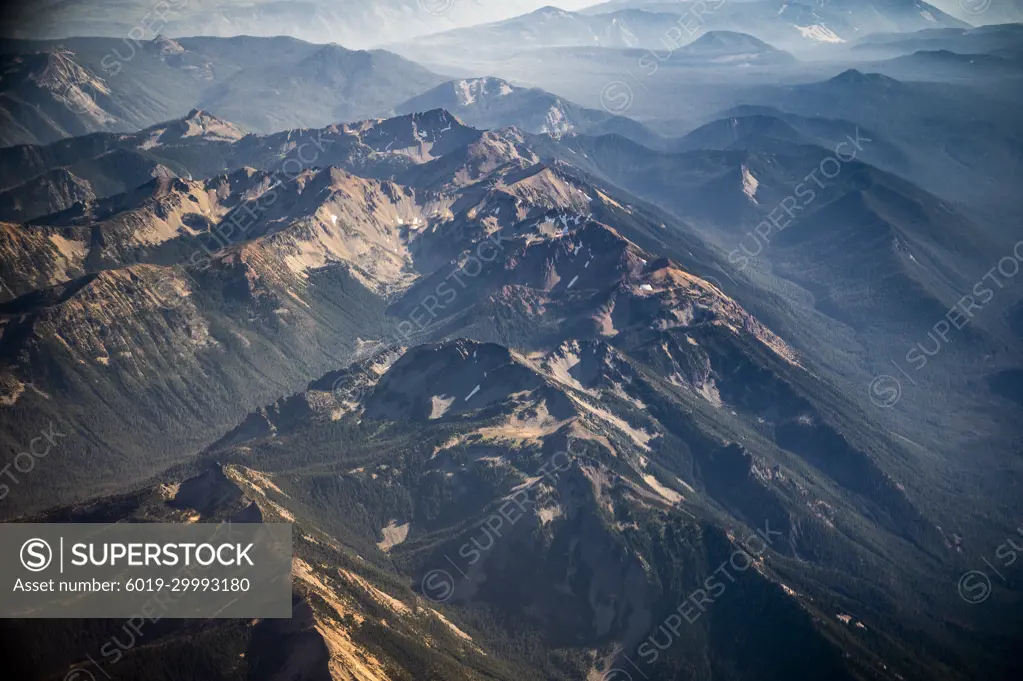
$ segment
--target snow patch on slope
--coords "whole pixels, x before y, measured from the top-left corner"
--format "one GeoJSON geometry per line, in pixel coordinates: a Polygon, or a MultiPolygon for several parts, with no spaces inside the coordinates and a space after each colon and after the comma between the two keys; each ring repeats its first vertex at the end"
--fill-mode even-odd
{"type": "Polygon", "coordinates": [[[742,166],[743,191],[752,202],[756,205],[756,193],[759,186],[759,182],[752,174],[746,166],[742,166]]]}
{"type": "Polygon", "coordinates": [[[548,134],[556,138],[565,135],[573,130],[574,126],[568,118],[558,102],[547,111],[543,125],[541,127],[540,132],[548,134]]]}
{"type": "Polygon", "coordinates": [[[842,43],[846,42],[830,29],[822,24],[814,24],[806,27],[795,25],[794,26],[800,33],[802,37],[820,42],[831,43],[842,43]]]}
{"type": "Polygon", "coordinates": [[[505,81],[491,78],[478,78],[454,81],[453,86],[459,106],[464,107],[472,106],[487,95],[506,96],[514,93],[515,88],[505,81]],[[497,86],[496,93],[492,91],[493,86],[497,86]]]}

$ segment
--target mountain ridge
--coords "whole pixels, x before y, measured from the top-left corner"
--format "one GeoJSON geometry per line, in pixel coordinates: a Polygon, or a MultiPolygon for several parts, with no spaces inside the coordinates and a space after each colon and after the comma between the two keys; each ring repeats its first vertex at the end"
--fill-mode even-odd
{"type": "MultiPolygon", "coordinates": [[[[611,681],[634,678],[736,681],[967,681],[1017,678],[1021,661],[1005,654],[1022,635],[1015,583],[992,578],[977,604],[978,555],[1002,560],[1019,474],[1023,307],[1012,282],[1020,251],[1011,219],[1017,145],[1012,28],[975,32],[918,0],[835,0],[822,4],[765,0],[723,5],[622,0],[579,13],[531,2],[498,7],[388,0],[356,7],[331,36],[375,18],[398,38],[447,21],[458,30],[417,37],[397,53],[276,37],[185,38],[163,33],[112,55],[113,38],[4,43],[0,107],[6,139],[51,142],[0,147],[0,458],[14,462],[0,488],[0,515],[10,522],[281,522],[293,526],[291,619],[160,621],[113,654],[107,643],[128,629],[114,620],[0,622],[3,638],[17,645],[16,676],[58,681],[84,668],[124,680],[295,681],[611,681]],[[21,466],[40,432],[60,435],[26,475],[21,466]],[[982,50],[898,54],[909,47],[982,45],[982,50]],[[85,109],[54,108],[66,88],[85,109]],[[703,8],[695,34],[678,23],[703,8]],[[498,21],[459,28],[480,15],[498,21]]],[[[275,18],[281,33],[305,31],[349,5],[256,3],[205,14],[211,34],[275,18]]]]}

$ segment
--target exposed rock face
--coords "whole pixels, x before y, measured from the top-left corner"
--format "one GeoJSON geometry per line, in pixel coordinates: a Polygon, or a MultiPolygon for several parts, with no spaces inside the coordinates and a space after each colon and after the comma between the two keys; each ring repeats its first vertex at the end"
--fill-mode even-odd
{"type": "Polygon", "coordinates": [[[85,273],[84,266],[88,251],[89,232],[83,229],[75,230],[27,227],[0,222],[0,264],[0,301],[12,299],[38,289],[56,285],[81,276],[85,273]]]}
{"type": "Polygon", "coordinates": [[[60,212],[80,203],[92,202],[96,197],[89,182],[75,175],[65,168],[61,167],[31,179],[22,184],[10,188],[0,193],[0,219],[15,221],[26,221],[60,212]]]}
{"type": "MultiPolygon", "coordinates": [[[[870,428],[857,428],[858,404],[811,371],[813,357],[795,349],[701,271],[715,251],[679,221],[535,150],[536,139],[516,129],[480,133],[442,111],[259,137],[199,112],[140,133],[8,152],[46,173],[115,156],[122,174],[95,176],[106,189],[145,175],[126,192],[98,191],[31,223],[0,225],[0,274],[6,292],[0,303],[0,416],[10,453],[53,420],[69,435],[61,468],[38,466],[32,485],[11,490],[11,513],[70,504],[47,517],[203,522],[269,520],[295,524],[295,616],[290,623],[209,623],[207,634],[257,681],[300,670],[310,679],[416,679],[428,668],[440,679],[596,678],[634,657],[679,606],[738,555],[745,561],[708,612],[650,664],[650,678],[668,678],[685,667],[694,678],[713,678],[738,639],[751,642],[731,678],[754,681],[768,668],[779,678],[798,678],[804,660],[825,679],[887,678],[891,652],[911,649],[895,635],[881,647],[848,639],[848,628],[828,611],[872,599],[885,607],[856,614],[874,629],[896,631],[899,594],[921,581],[920,566],[941,559],[943,540],[920,503],[892,474],[901,452],[870,428]],[[783,641],[758,639],[764,622],[744,616],[750,604],[787,631],[783,641]],[[765,524],[773,533],[761,551],[750,547],[765,524]],[[888,571],[888,554],[906,558],[896,575],[888,571]],[[891,575],[882,590],[865,575],[891,575]]],[[[737,171],[725,178],[746,209],[756,210],[771,177],[755,165],[756,188],[737,171]]],[[[187,629],[173,629],[137,659],[158,660],[187,629]]],[[[917,681],[942,664],[929,652],[918,652],[922,673],[899,666],[899,675],[917,681]]],[[[923,610],[944,622],[947,602],[935,588],[923,610]]],[[[59,678],[69,660],[57,659],[51,671],[59,678]]]]}
{"type": "Polygon", "coordinates": [[[96,100],[101,96],[109,96],[111,91],[104,81],[96,75],[76,62],[74,53],[68,50],[57,50],[40,55],[35,69],[26,72],[27,79],[49,93],[57,100],[61,100],[71,110],[79,113],[91,122],[101,125],[116,123],[117,119],[102,109],[96,100]]]}

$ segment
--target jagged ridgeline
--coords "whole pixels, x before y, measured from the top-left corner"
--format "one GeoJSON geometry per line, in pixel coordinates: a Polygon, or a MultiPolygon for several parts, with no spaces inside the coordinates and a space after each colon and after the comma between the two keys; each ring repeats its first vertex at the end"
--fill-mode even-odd
{"type": "MultiPolygon", "coordinates": [[[[0,446],[9,461],[44,432],[55,444],[9,487],[1,508],[6,519],[295,523],[295,617],[286,622],[159,622],[134,646],[117,622],[5,625],[44,679],[61,679],[89,654],[114,677],[183,679],[599,679],[625,666],[650,679],[957,679],[955,660],[967,655],[998,671],[976,642],[939,625],[958,617],[956,598],[934,574],[955,573],[959,560],[937,522],[937,501],[906,489],[930,475],[876,423],[846,355],[806,339],[831,323],[778,322],[789,312],[777,291],[733,283],[722,233],[706,229],[716,197],[726,195],[739,225],[758,215],[807,157],[800,121],[749,123],[792,146],[771,163],[749,150],[652,151],[622,137],[538,136],[515,128],[479,131],[442,108],[421,113],[260,136],[200,110],[134,133],[108,132],[0,150],[3,222],[0,246],[0,446]],[[645,151],[678,189],[651,182],[642,200],[627,180],[645,151]]],[[[916,271],[884,249],[893,234],[920,242],[937,217],[929,208],[900,223],[903,198],[927,205],[928,193],[864,163],[820,205],[813,224],[776,245],[791,273],[815,251],[814,238],[850,210],[888,217],[875,250],[905,269],[890,284],[937,307],[952,266],[987,255],[982,239],[966,242],[967,222],[941,214],[952,232],[916,271]]],[[[841,288],[856,275],[842,252],[828,252],[832,268],[812,273],[815,286],[841,288]]],[[[835,295],[828,311],[849,325],[863,324],[863,297],[835,295]]],[[[979,348],[1000,342],[980,333],[979,348]]]]}

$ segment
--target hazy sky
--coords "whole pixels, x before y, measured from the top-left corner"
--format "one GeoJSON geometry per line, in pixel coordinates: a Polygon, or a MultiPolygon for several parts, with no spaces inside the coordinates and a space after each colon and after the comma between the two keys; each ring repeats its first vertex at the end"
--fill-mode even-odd
{"type": "Polygon", "coordinates": [[[553,3],[548,0],[76,0],[36,0],[21,5],[21,17],[16,23],[6,22],[4,34],[18,37],[62,37],[87,35],[126,36],[134,29],[136,36],[144,31],[149,39],[154,31],[173,36],[200,35],[290,35],[316,42],[337,42],[349,47],[362,48],[391,43],[415,36],[515,16],[553,4],[563,9],[574,10],[595,4],[592,0],[563,0],[553,3]]]}

